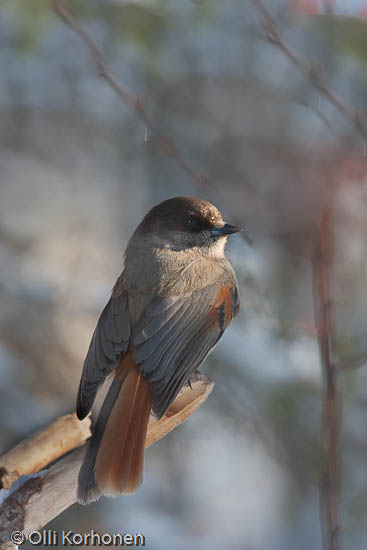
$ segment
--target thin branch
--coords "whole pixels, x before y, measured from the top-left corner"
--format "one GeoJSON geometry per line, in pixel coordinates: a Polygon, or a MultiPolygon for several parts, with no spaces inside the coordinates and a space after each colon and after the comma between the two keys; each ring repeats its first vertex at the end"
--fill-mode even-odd
{"type": "Polygon", "coordinates": [[[158,124],[153,119],[148,112],[145,104],[147,100],[146,95],[144,98],[135,94],[124,84],[116,78],[108,66],[107,62],[102,53],[92,38],[82,26],[65,0],[53,0],[54,10],[71,28],[87,47],[97,68],[99,74],[115,91],[124,102],[129,106],[151,131],[155,136],[168,155],[174,158],[194,183],[204,188],[209,185],[208,177],[195,170],[181,151],[178,146],[170,136],[159,128],[158,124]]]}
{"type": "Polygon", "coordinates": [[[343,361],[342,361],[338,367],[341,372],[348,372],[352,370],[355,370],[362,367],[362,366],[367,365],[367,352],[363,353],[357,354],[348,358],[343,361]]]}
{"type": "Polygon", "coordinates": [[[320,490],[320,498],[321,526],[325,526],[324,541],[324,547],[328,550],[338,550],[340,529],[339,520],[340,493],[339,482],[340,474],[339,447],[341,416],[341,406],[338,387],[338,369],[335,364],[334,353],[332,314],[331,283],[332,261],[332,210],[329,206],[322,214],[315,252],[313,260],[313,284],[314,312],[325,388],[323,396],[323,439],[325,443],[323,462],[323,472],[320,490]]]}
{"type": "MultiPolygon", "coordinates": [[[[85,446],[75,450],[45,471],[40,472],[38,476],[29,480],[17,490],[7,497],[0,508],[0,550],[9,550],[14,547],[14,542],[10,542],[11,533],[18,532],[18,537],[26,537],[30,531],[39,530],[63,511],[76,502],[76,491],[78,474],[84,454],[85,446]]],[[[188,386],[184,387],[182,391],[164,417],[158,421],[152,417],[149,424],[146,445],[148,447],[166,435],[175,428],[182,423],[204,403],[214,388],[214,383],[202,375],[195,375],[191,380],[192,389],[188,386]]]]}
{"type": "Polygon", "coordinates": [[[311,81],[312,85],[330,101],[334,106],[357,130],[364,139],[367,139],[367,129],[360,114],[349,106],[329,88],[322,74],[322,68],[318,65],[309,63],[304,57],[293,49],[284,41],[277,22],[262,0],[249,0],[261,15],[266,39],[271,43],[277,46],[286,56],[300,71],[303,75],[311,81]]]}
{"type": "Polygon", "coordinates": [[[312,110],[315,114],[325,125],[329,130],[333,136],[339,143],[339,144],[343,144],[343,141],[341,137],[338,133],[333,125],[330,121],[318,107],[309,103],[301,101],[299,101],[299,104],[312,110]]]}

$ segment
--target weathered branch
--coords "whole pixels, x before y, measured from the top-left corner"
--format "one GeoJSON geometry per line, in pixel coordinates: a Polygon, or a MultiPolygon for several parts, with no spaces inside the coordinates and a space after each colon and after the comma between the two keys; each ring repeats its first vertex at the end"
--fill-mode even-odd
{"type": "Polygon", "coordinates": [[[209,182],[207,176],[201,174],[193,168],[174,140],[166,133],[160,129],[158,125],[149,114],[146,107],[147,97],[141,97],[135,94],[124,84],[116,78],[108,66],[107,62],[102,53],[86,30],[83,28],[65,0],[53,0],[54,10],[70,27],[83,42],[88,49],[91,55],[99,73],[121,98],[129,106],[151,131],[155,136],[168,155],[172,156],[194,183],[202,187],[207,186],[209,182]]]}
{"type": "Polygon", "coordinates": [[[285,55],[300,71],[305,77],[309,79],[313,86],[329,100],[334,106],[357,130],[366,141],[367,137],[367,129],[360,114],[348,105],[329,88],[323,76],[322,69],[318,64],[311,64],[300,54],[294,50],[287,44],[283,38],[277,22],[262,0],[250,0],[253,5],[261,16],[266,39],[271,43],[278,47],[285,55]]]}
{"type": "Polygon", "coordinates": [[[0,456],[0,488],[9,489],[16,479],[21,476],[37,472],[61,456],[81,445],[90,437],[91,418],[89,416],[82,421],[78,420],[75,414],[69,414],[58,419],[58,420],[34,434],[17,445],[9,451],[0,456]]]}
{"type": "MultiPolygon", "coordinates": [[[[17,531],[26,535],[31,531],[40,529],[64,510],[76,502],[77,477],[84,454],[85,446],[75,450],[45,471],[41,472],[38,477],[30,479],[16,491],[7,497],[0,508],[0,550],[7,550],[14,547],[14,543],[10,542],[10,534],[17,531]]],[[[196,375],[191,381],[192,389],[186,385],[165,416],[158,421],[152,417],[149,424],[146,445],[148,447],[163,437],[183,422],[204,403],[214,388],[214,383],[202,375],[196,375]]],[[[51,455],[49,461],[53,460],[51,455]]]]}
{"type": "Polygon", "coordinates": [[[324,547],[328,550],[338,550],[340,529],[339,521],[340,479],[340,468],[339,447],[341,416],[341,404],[338,385],[338,369],[335,363],[335,358],[333,337],[331,283],[333,238],[332,213],[332,208],[328,206],[322,214],[313,261],[313,289],[315,320],[317,331],[322,369],[325,388],[323,396],[323,439],[324,445],[323,468],[320,490],[320,499],[321,525],[324,530],[324,547]]]}

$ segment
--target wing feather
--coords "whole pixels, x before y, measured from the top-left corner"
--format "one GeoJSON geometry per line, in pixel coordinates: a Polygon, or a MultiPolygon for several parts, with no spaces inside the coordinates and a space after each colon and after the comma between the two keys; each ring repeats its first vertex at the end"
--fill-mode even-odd
{"type": "Polygon", "coordinates": [[[188,295],[169,297],[157,297],[140,319],[132,333],[131,346],[134,360],[144,377],[148,380],[151,390],[153,411],[159,419],[164,414],[182,387],[216,344],[238,309],[238,297],[235,280],[229,285],[211,284],[188,295]]]}
{"type": "Polygon", "coordinates": [[[84,362],[82,375],[79,387],[77,399],[77,414],[79,419],[85,418],[92,406],[99,386],[113,369],[117,366],[122,354],[127,351],[130,338],[130,321],[128,309],[127,291],[122,294],[122,295],[116,298],[111,298],[105,307],[100,317],[93,335],[86,358],[84,362]]]}

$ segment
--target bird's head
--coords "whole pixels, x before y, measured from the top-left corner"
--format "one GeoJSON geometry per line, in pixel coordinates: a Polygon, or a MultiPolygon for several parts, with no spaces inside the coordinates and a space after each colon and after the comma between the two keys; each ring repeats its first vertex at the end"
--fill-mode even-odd
{"type": "Polygon", "coordinates": [[[147,239],[154,241],[155,246],[177,250],[194,249],[202,254],[223,253],[228,235],[241,231],[240,227],[226,223],[218,209],[212,204],[197,198],[177,197],[166,200],[152,208],[147,214],[137,229],[138,234],[143,235],[147,239]]]}

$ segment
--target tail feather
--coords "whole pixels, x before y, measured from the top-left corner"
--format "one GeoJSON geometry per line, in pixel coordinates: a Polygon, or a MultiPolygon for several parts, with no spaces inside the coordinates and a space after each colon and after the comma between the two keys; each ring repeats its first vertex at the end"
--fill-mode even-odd
{"type": "Polygon", "coordinates": [[[124,379],[115,378],[112,382],[101,409],[94,429],[92,437],[88,444],[80,471],[78,477],[78,483],[77,498],[80,503],[86,504],[98,499],[101,493],[96,483],[94,476],[94,467],[98,451],[109,416],[119,394],[124,379]]]}
{"type": "MultiPolygon", "coordinates": [[[[136,409],[144,411],[140,415],[140,421],[137,427],[136,431],[131,430],[130,435],[131,447],[131,456],[129,460],[129,475],[127,476],[123,491],[126,494],[133,494],[142,483],[142,476],[144,461],[145,445],[148,423],[151,409],[150,394],[148,385],[145,379],[141,378],[139,382],[140,388],[136,405],[136,409]],[[149,409],[147,412],[147,400],[149,403],[149,409]],[[141,388],[142,384],[147,386],[143,389],[141,388]]],[[[122,462],[120,470],[120,477],[121,479],[124,466],[122,462]]],[[[126,445],[129,449],[129,442],[127,438],[126,445]]]]}
{"type": "Polygon", "coordinates": [[[121,492],[127,494],[134,493],[141,484],[143,466],[146,435],[151,408],[150,392],[148,383],[136,369],[126,359],[117,371],[101,410],[94,433],[86,453],[79,475],[78,500],[85,503],[95,500],[101,493],[114,496],[121,492]]]}

